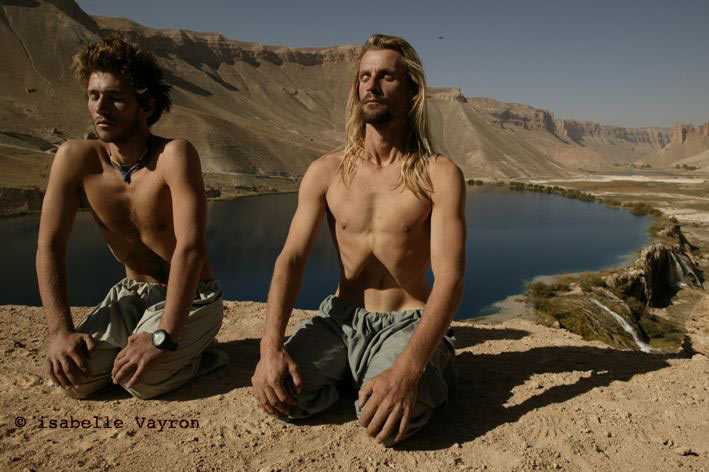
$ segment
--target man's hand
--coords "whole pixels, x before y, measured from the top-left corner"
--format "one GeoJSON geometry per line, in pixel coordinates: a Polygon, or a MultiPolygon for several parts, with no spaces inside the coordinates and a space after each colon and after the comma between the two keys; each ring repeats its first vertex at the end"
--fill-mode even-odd
{"type": "Polygon", "coordinates": [[[67,332],[62,332],[52,336],[49,344],[47,357],[49,374],[54,383],[64,388],[68,388],[77,385],[76,370],[77,367],[86,377],[90,377],[91,373],[87,362],[94,349],[95,342],[91,336],[83,333],[67,332]]]}
{"type": "Polygon", "coordinates": [[[359,390],[359,404],[361,409],[360,425],[367,428],[367,433],[370,437],[374,437],[380,444],[395,433],[394,443],[401,441],[406,433],[417,398],[419,376],[408,374],[404,371],[391,367],[370,380],[359,390]]]}
{"type": "Polygon", "coordinates": [[[296,391],[300,394],[301,380],[296,364],[285,350],[281,349],[262,355],[251,380],[254,388],[254,393],[259,403],[264,410],[271,415],[288,414],[290,407],[296,402],[287,392],[283,385],[286,375],[290,374],[296,391]]]}
{"type": "Polygon", "coordinates": [[[141,332],[131,335],[128,339],[128,343],[118,354],[115,359],[112,371],[112,379],[114,384],[116,384],[133,369],[136,369],[134,374],[124,386],[126,388],[131,388],[138,380],[143,373],[151,367],[168,352],[154,347],[151,342],[151,334],[146,332],[141,332]]]}

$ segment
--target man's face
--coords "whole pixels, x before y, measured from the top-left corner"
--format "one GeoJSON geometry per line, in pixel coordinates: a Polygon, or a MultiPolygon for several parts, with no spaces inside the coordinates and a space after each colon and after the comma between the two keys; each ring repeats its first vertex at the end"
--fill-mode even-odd
{"type": "Polygon", "coordinates": [[[360,62],[358,77],[359,77],[358,88],[362,114],[364,121],[371,124],[384,124],[396,118],[405,117],[409,110],[410,92],[409,80],[403,59],[399,52],[388,49],[366,51],[360,62]]]}
{"type": "Polygon", "coordinates": [[[100,140],[107,142],[119,143],[127,140],[143,127],[147,128],[147,118],[151,112],[141,107],[134,92],[125,80],[109,72],[96,71],[90,75],[87,89],[88,109],[95,126],[96,132],[100,140]]]}

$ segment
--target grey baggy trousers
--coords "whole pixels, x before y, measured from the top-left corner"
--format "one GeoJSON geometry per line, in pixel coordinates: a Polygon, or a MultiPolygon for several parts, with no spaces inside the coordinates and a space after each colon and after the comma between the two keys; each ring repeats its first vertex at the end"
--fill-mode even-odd
{"type": "MultiPolygon", "coordinates": [[[[77,398],[84,398],[112,383],[111,374],[115,357],[127,344],[129,335],[141,332],[151,333],[157,330],[165,307],[167,288],[161,284],[123,279],[111,288],[105,299],[77,325],[76,332],[91,334],[96,344],[88,363],[93,376],[88,378],[79,372],[79,386],[65,390],[68,395],[77,398]]],[[[144,372],[139,379],[128,391],[135,397],[146,399],[165,393],[183,384],[193,377],[210,371],[227,363],[229,358],[223,351],[211,348],[208,363],[202,365],[202,354],[211,344],[221,326],[223,315],[222,289],[217,281],[201,282],[196,292],[177,350],[166,355],[164,360],[144,372]]],[[[122,380],[127,381],[130,375],[122,380]]]]}
{"type": "MultiPolygon", "coordinates": [[[[350,380],[358,390],[369,380],[392,366],[395,361],[405,348],[420,320],[422,313],[421,309],[385,313],[369,312],[362,308],[352,306],[334,296],[329,296],[321,303],[319,315],[303,322],[285,344],[285,349],[298,366],[302,380],[301,393],[296,393],[291,382],[286,382],[289,392],[296,402],[290,409],[288,417],[292,419],[304,418],[324,410],[334,404],[338,398],[337,383],[350,380]]],[[[449,391],[457,386],[457,376],[453,338],[447,335],[438,347],[420,379],[417,400],[406,436],[413,434],[429,421],[435,408],[447,401],[449,391]]],[[[354,404],[358,418],[362,412],[357,399],[354,404]]]]}

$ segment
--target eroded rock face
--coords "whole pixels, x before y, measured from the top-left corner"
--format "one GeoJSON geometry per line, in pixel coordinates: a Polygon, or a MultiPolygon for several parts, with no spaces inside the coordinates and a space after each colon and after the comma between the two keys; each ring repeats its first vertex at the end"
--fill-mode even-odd
{"type": "Polygon", "coordinates": [[[619,141],[637,145],[644,144],[657,149],[661,149],[670,142],[670,136],[669,129],[653,127],[639,128],[630,128],[608,125],[602,125],[598,122],[560,119],[554,121],[555,127],[560,137],[569,139],[579,144],[583,145],[585,140],[592,138],[596,138],[609,141],[619,141]]]}
{"type": "Polygon", "coordinates": [[[633,297],[649,306],[656,307],[663,307],[668,305],[671,299],[680,287],[685,286],[701,287],[703,282],[703,275],[697,266],[695,256],[691,253],[696,249],[685,238],[679,225],[674,225],[659,233],[664,236],[675,244],[661,243],[653,244],[644,249],[631,267],[608,275],[604,279],[607,286],[614,289],[618,289],[627,297],[633,297]]]}
{"type": "Polygon", "coordinates": [[[671,165],[678,161],[697,155],[709,149],[709,122],[706,122],[696,127],[691,124],[677,122],[674,126],[672,133],[672,139],[668,146],[665,148],[653,158],[657,164],[671,165]]]}
{"type": "Polygon", "coordinates": [[[683,347],[689,355],[697,354],[701,354],[709,357],[709,296],[705,296],[696,306],[690,315],[685,325],[686,333],[683,343],[683,347]]]}
{"type": "Polygon", "coordinates": [[[512,125],[529,130],[539,130],[547,132],[580,145],[591,139],[612,142],[621,142],[633,145],[644,145],[651,149],[659,150],[670,143],[672,130],[668,128],[651,127],[639,128],[627,128],[618,126],[606,125],[591,121],[556,119],[551,111],[523,104],[501,102],[493,99],[481,97],[473,97],[466,100],[475,108],[485,111],[501,126],[512,125]]]}
{"type": "Polygon", "coordinates": [[[552,112],[523,104],[501,102],[490,98],[482,97],[471,97],[466,100],[470,104],[476,109],[483,110],[493,118],[499,126],[512,125],[529,130],[541,130],[554,134],[556,133],[554,116],[552,112]]]}
{"type": "Polygon", "coordinates": [[[709,136],[709,122],[705,122],[696,129],[692,124],[687,124],[680,122],[676,122],[673,129],[672,140],[672,144],[681,144],[685,142],[688,137],[693,137],[693,135],[704,137],[709,136]]]}

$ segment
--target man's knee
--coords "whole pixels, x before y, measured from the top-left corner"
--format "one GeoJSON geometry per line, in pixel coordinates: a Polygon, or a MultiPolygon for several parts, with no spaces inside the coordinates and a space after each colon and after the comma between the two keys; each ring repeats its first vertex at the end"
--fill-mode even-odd
{"type": "Polygon", "coordinates": [[[86,399],[92,396],[99,391],[104,389],[110,385],[110,382],[103,382],[99,383],[94,382],[90,383],[80,383],[75,386],[67,388],[57,386],[55,387],[64,394],[75,399],[86,399]]]}
{"type": "Polygon", "coordinates": [[[146,400],[151,399],[169,391],[170,390],[158,389],[151,386],[148,386],[136,384],[132,387],[128,388],[124,386],[122,387],[134,397],[141,400],[146,400]]]}
{"type": "MultiPolygon", "coordinates": [[[[400,440],[396,441],[395,437],[396,433],[394,433],[383,440],[380,444],[386,448],[390,448],[404,442],[419,431],[430,422],[434,412],[434,408],[420,401],[415,404],[413,413],[411,415],[410,420],[405,432],[400,440]]],[[[361,414],[358,408],[357,413],[358,419],[361,414]]]]}
{"type": "Polygon", "coordinates": [[[89,398],[96,391],[92,390],[85,390],[77,387],[65,388],[60,387],[59,390],[64,394],[74,399],[80,400],[89,398]]]}
{"type": "Polygon", "coordinates": [[[335,404],[340,396],[336,386],[331,384],[317,386],[306,383],[301,387],[300,392],[297,392],[290,378],[283,383],[287,393],[295,402],[291,407],[287,416],[288,420],[294,420],[307,418],[325,410],[335,404]]]}
{"type": "Polygon", "coordinates": [[[169,392],[181,386],[192,378],[181,372],[171,375],[161,372],[154,372],[144,373],[142,377],[135,383],[130,388],[125,386],[125,383],[121,383],[121,386],[134,397],[143,400],[151,399],[158,396],[169,392]]]}

